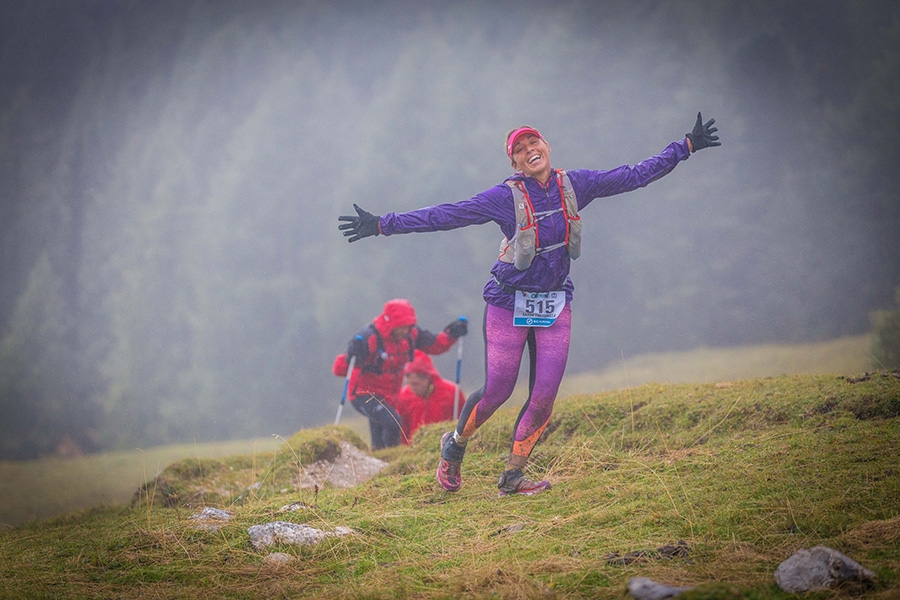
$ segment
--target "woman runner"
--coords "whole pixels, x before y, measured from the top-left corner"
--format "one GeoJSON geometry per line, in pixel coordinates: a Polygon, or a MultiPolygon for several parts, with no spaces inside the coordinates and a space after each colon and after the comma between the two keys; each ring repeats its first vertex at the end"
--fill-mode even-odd
{"type": "Polygon", "coordinates": [[[461,467],[468,439],[513,393],[526,343],[529,347],[530,374],[529,393],[515,424],[510,454],[498,484],[500,495],[517,493],[531,495],[550,488],[549,481],[531,481],[522,474],[533,449],[549,421],[567,361],[570,337],[573,285],[569,277],[570,261],[580,254],[581,211],[594,200],[642,188],[672,171],[676,165],[698,150],[719,145],[713,118],[704,124],[699,112],[693,129],[684,138],[669,144],[662,152],[635,165],[626,165],[610,170],[557,170],[550,166],[550,147],[539,131],[526,125],[511,131],[506,138],[506,152],[515,173],[500,184],[469,199],[401,213],[372,214],[353,204],[357,215],[339,216],[339,228],[351,243],[370,236],[443,231],[495,221],[505,236],[484,291],[485,382],[481,389],[471,394],[463,407],[455,430],[441,436],[441,455],[436,474],[439,484],[450,493],[461,489],[461,467]]]}

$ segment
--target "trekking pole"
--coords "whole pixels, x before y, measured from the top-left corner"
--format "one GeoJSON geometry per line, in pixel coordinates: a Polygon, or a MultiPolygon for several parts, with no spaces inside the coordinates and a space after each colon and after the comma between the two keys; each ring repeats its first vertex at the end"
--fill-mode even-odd
{"type": "MultiPolygon", "coordinates": [[[[457,421],[459,417],[459,403],[461,391],[460,385],[461,377],[461,367],[463,352],[463,339],[461,336],[458,340],[457,362],[456,369],[456,386],[454,398],[454,403],[453,420],[457,421]]],[[[460,317],[461,319],[465,319],[465,317],[460,317]]]]}
{"type": "MultiPolygon", "coordinates": [[[[347,397],[350,380],[356,361],[356,355],[351,355],[346,376],[342,394],[341,396],[339,405],[337,411],[335,422],[335,426],[339,425],[343,407],[347,397]]],[[[361,340],[361,336],[356,336],[361,340]]]]}

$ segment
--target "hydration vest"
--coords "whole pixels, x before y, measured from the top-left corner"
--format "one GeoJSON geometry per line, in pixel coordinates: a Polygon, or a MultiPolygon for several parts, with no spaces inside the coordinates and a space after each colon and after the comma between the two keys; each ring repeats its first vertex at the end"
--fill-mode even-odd
{"type": "MultiPolygon", "coordinates": [[[[357,335],[366,340],[366,345],[368,348],[368,340],[371,336],[375,336],[376,340],[376,357],[374,363],[369,364],[366,360],[360,367],[361,371],[377,374],[383,373],[383,366],[385,361],[388,357],[384,343],[384,338],[372,322],[357,334],[357,335]]],[[[409,347],[409,356],[407,363],[413,360],[416,347],[416,343],[411,330],[407,339],[409,347]]]]}
{"type": "Polygon", "coordinates": [[[501,242],[499,260],[514,264],[517,270],[527,270],[536,255],[566,245],[570,258],[577,259],[580,255],[580,248],[582,223],[578,214],[577,200],[568,175],[565,170],[555,170],[560,196],[560,208],[546,211],[535,212],[528,193],[523,181],[506,180],[513,194],[516,215],[517,231],[512,240],[505,238],[501,242]],[[541,219],[561,211],[565,214],[566,232],[564,241],[544,247],[539,246],[538,223],[541,219]]]}

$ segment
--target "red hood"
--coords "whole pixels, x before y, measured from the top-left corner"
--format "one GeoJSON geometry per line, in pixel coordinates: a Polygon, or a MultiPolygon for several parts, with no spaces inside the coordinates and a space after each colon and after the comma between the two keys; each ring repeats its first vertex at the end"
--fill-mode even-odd
{"type": "Polygon", "coordinates": [[[420,350],[416,350],[412,361],[407,363],[404,368],[404,374],[413,373],[418,373],[426,375],[433,383],[440,375],[434,366],[430,357],[425,353],[420,350]]]}
{"type": "Polygon", "coordinates": [[[415,325],[416,323],[416,316],[415,311],[410,302],[404,299],[394,299],[387,302],[384,306],[382,313],[377,317],[373,321],[378,330],[384,337],[388,337],[394,329],[401,327],[415,325]]]}

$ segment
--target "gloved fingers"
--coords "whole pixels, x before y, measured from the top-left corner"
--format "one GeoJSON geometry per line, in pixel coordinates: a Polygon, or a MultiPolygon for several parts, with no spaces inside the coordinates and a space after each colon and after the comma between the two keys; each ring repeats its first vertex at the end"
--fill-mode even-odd
{"type": "Polygon", "coordinates": [[[359,216],[342,215],[338,217],[338,221],[342,223],[338,227],[345,237],[349,237],[351,243],[363,238],[379,234],[379,230],[378,223],[379,217],[364,210],[354,203],[353,206],[359,216]]]}
{"type": "Polygon", "coordinates": [[[461,317],[448,324],[444,329],[445,332],[452,337],[457,338],[467,335],[467,320],[465,317],[461,317]]]}
{"type": "Polygon", "coordinates": [[[354,202],[353,206],[357,213],[359,218],[362,219],[365,217],[374,217],[374,215],[365,210],[361,208],[355,203],[354,202]]]}
{"type": "Polygon", "coordinates": [[[695,124],[691,132],[685,136],[689,138],[694,152],[704,148],[720,146],[719,137],[715,134],[718,130],[714,125],[716,119],[710,119],[704,123],[702,117],[702,113],[698,112],[695,124]]]}

